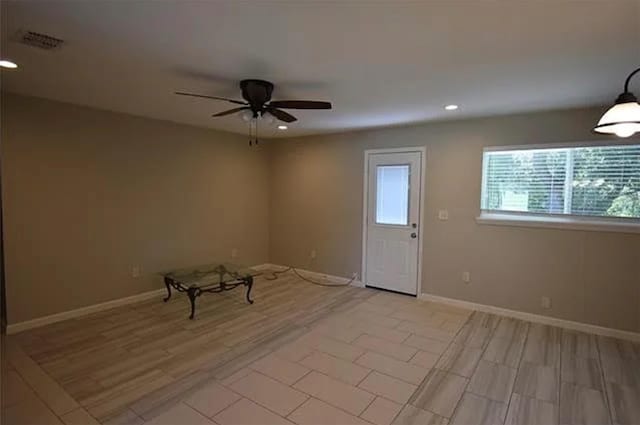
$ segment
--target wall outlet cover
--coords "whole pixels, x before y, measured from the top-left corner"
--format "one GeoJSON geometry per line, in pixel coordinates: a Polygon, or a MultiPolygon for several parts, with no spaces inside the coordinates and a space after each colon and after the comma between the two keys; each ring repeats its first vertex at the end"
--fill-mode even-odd
{"type": "Polygon", "coordinates": [[[438,211],[438,219],[441,220],[448,220],[448,210],[444,209],[438,211]]]}
{"type": "Polygon", "coordinates": [[[140,277],[141,273],[141,267],[139,266],[133,266],[131,270],[131,275],[133,278],[137,278],[140,277]]]}
{"type": "Polygon", "coordinates": [[[541,297],[541,303],[540,301],[541,307],[541,308],[546,309],[550,309],[552,305],[551,298],[546,296],[542,296],[544,297],[541,297]]]}
{"type": "Polygon", "coordinates": [[[466,271],[462,273],[462,278],[463,282],[468,283],[470,283],[470,272],[466,271]]]}

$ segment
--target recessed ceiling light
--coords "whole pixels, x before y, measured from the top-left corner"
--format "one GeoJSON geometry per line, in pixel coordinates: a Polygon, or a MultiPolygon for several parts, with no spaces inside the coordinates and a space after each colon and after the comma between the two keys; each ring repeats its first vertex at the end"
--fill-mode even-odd
{"type": "Polygon", "coordinates": [[[279,125],[277,128],[280,130],[286,130],[289,128],[285,125],[279,125]]]}
{"type": "Polygon", "coordinates": [[[460,107],[457,105],[453,104],[449,104],[444,107],[445,110],[450,111],[456,110],[460,107]]]}
{"type": "Polygon", "coordinates": [[[0,67],[14,69],[18,67],[19,66],[15,63],[7,60],[0,60],[0,67]]]}

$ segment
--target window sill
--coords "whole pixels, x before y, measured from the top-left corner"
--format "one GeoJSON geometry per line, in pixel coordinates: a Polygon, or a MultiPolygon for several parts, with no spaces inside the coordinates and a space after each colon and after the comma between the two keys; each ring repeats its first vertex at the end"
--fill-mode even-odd
{"type": "Polygon", "coordinates": [[[640,233],[640,222],[613,221],[604,219],[600,220],[596,218],[559,217],[516,214],[510,214],[483,212],[476,219],[477,224],[523,227],[551,228],[555,229],[566,230],[598,231],[605,232],[636,233],[640,233]]]}

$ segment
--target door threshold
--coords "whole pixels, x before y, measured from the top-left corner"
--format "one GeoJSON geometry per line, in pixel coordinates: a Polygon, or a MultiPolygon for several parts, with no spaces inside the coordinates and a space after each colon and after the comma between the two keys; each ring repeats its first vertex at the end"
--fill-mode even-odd
{"type": "Polygon", "coordinates": [[[389,289],[383,288],[367,285],[364,287],[368,288],[382,291],[412,297],[417,298],[417,294],[406,293],[404,292],[389,289]]]}

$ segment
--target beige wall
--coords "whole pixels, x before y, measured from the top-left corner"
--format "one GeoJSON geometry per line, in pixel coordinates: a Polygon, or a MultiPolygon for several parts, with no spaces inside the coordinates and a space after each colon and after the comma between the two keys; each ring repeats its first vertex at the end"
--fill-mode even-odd
{"type": "Polygon", "coordinates": [[[152,273],[168,268],[230,258],[232,248],[239,248],[239,260],[248,264],[264,263],[268,258],[268,156],[263,148],[248,148],[246,137],[38,99],[8,95],[4,98],[2,169],[8,308],[8,322],[13,323],[140,293],[162,287],[162,281],[152,273]],[[143,275],[135,280],[131,275],[133,266],[141,266],[143,275]]]}
{"type": "Polygon", "coordinates": [[[481,155],[483,146],[574,141],[595,139],[589,131],[602,112],[599,108],[439,123],[275,141],[270,148],[271,166],[270,262],[278,264],[290,264],[335,275],[348,276],[361,270],[361,252],[363,161],[365,149],[407,146],[426,146],[426,204],[424,230],[422,291],[426,293],[633,331],[640,331],[640,235],[480,225],[474,219],[478,215],[481,180],[481,155]],[[551,296],[552,310],[541,310],[540,296],[551,296]],[[449,221],[439,221],[436,217],[438,209],[449,209],[449,221]],[[461,281],[462,271],[470,271],[472,281],[468,286],[461,281]],[[312,249],[317,249],[317,258],[311,262],[308,255],[312,249]]]}
{"type": "Polygon", "coordinates": [[[245,137],[39,99],[10,95],[4,98],[2,169],[9,324],[161,288],[161,280],[152,273],[167,268],[203,262],[213,258],[229,259],[231,248],[239,248],[239,262],[289,264],[346,277],[360,271],[363,155],[364,149],[403,146],[427,146],[427,187],[422,292],[640,332],[640,235],[478,225],[474,220],[478,213],[482,147],[491,145],[571,141],[593,139],[589,129],[601,111],[592,109],[448,122],[275,141],[266,147],[248,148],[245,137]],[[553,297],[553,309],[547,312],[538,307],[542,295],[553,297]],[[449,221],[436,220],[437,209],[449,209],[449,221]],[[471,285],[461,283],[461,271],[471,271],[471,285]],[[131,268],[141,265],[143,277],[131,278],[131,268]],[[310,250],[317,249],[317,260],[309,261],[310,250]]]}

